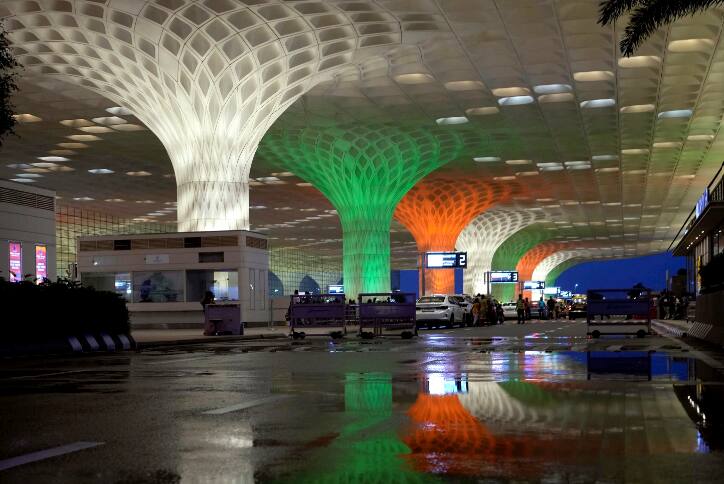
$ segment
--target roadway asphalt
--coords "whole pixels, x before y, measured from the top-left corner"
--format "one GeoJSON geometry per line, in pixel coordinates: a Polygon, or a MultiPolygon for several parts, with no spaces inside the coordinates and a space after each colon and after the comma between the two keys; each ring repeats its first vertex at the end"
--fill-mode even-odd
{"type": "Polygon", "coordinates": [[[421,331],[419,338],[332,341],[325,337],[290,340],[240,341],[164,347],[129,353],[3,360],[0,369],[0,412],[3,416],[0,483],[124,483],[369,482],[719,482],[724,466],[724,395],[722,353],[667,336],[588,339],[582,322],[552,321],[478,328],[421,331]]]}

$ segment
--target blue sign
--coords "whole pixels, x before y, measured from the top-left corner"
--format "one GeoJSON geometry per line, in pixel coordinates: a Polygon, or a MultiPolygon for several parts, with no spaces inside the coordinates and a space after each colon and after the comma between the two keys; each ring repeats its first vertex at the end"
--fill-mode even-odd
{"type": "Polygon", "coordinates": [[[695,209],[695,217],[698,218],[707,206],[709,203],[709,193],[706,188],[703,193],[697,202],[695,209]]]}
{"type": "Polygon", "coordinates": [[[427,267],[428,269],[451,268],[466,268],[467,264],[467,252],[428,252],[426,255],[427,267]]]}

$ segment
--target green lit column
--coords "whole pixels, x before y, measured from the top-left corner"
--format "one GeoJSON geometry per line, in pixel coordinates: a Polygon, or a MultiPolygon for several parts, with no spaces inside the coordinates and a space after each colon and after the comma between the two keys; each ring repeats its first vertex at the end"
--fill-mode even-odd
{"type": "MultiPolygon", "coordinates": [[[[540,243],[550,239],[551,235],[545,227],[539,224],[535,224],[527,227],[515,233],[502,244],[496,251],[493,257],[491,266],[493,271],[509,270],[514,271],[519,260],[531,249],[540,243]]],[[[517,286],[514,284],[491,284],[491,294],[501,302],[511,301],[517,298],[517,286]]]]}
{"type": "Polygon", "coordinates": [[[339,215],[343,231],[343,267],[345,291],[348,297],[355,299],[360,292],[388,292],[390,288],[390,226],[394,208],[407,191],[420,179],[435,169],[457,157],[462,152],[463,140],[454,127],[411,128],[387,125],[322,128],[300,128],[272,129],[263,140],[259,150],[260,156],[310,182],[325,195],[335,207],[339,215]]]}

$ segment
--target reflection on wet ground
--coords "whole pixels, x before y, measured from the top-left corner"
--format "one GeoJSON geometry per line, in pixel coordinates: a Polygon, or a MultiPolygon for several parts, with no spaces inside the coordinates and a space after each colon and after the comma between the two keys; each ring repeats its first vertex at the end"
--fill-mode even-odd
{"type": "Polygon", "coordinates": [[[13,417],[4,421],[8,447],[0,450],[0,460],[69,442],[98,441],[101,447],[0,472],[2,482],[204,483],[289,482],[329,483],[506,482],[716,482],[724,469],[724,386],[720,371],[680,351],[626,350],[619,344],[614,351],[560,351],[539,350],[497,351],[485,347],[494,339],[460,338],[456,341],[433,336],[413,342],[399,341],[343,342],[221,344],[143,352],[135,355],[58,361],[54,370],[41,370],[28,361],[3,372],[10,377],[0,380],[0,412],[13,417]]]}

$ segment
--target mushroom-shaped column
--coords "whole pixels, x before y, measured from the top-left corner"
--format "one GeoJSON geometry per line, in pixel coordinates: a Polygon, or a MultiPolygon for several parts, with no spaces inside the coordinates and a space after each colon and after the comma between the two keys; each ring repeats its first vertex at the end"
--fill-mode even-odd
{"type": "Polygon", "coordinates": [[[468,266],[464,274],[464,292],[471,294],[486,293],[485,273],[491,270],[493,257],[496,251],[505,240],[521,229],[544,219],[543,213],[539,211],[523,210],[514,208],[496,207],[477,216],[461,233],[456,243],[456,249],[468,252],[468,266]]]}
{"type": "MultiPolygon", "coordinates": [[[[422,253],[430,251],[452,251],[460,233],[475,217],[495,203],[499,203],[507,200],[512,190],[512,184],[503,184],[480,177],[471,177],[460,171],[451,171],[441,169],[422,180],[407,193],[395,210],[395,218],[407,228],[415,239],[418,251],[422,253]]],[[[450,269],[425,270],[425,294],[450,294],[454,293],[454,271],[450,269]]]]}
{"type": "MultiPolygon", "coordinates": [[[[550,235],[549,231],[542,225],[531,225],[517,232],[507,239],[496,251],[491,264],[491,270],[513,270],[525,253],[538,244],[549,239],[550,235]]],[[[494,284],[491,289],[492,295],[502,302],[513,300],[516,292],[516,287],[512,284],[494,284]]]]}
{"type": "Polygon", "coordinates": [[[284,110],[315,84],[358,59],[361,50],[385,51],[400,44],[399,26],[385,10],[370,3],[352,7],[324,2],[244,2],[240,0],[114,0],[50,1],[0,1],[0,18],[9,32],[15,54],[29,75],[53,76],[100,93],[121,106],[111,117],[95,118],[98,136],[84,136],[90,142],[123,130],[123,115],[134,114],[154,132],[166,149],[173,165],[177,186],[179,231],[198,231],[248,228],[248,172],[259,141],[272,123],[284,110]],[[356,28],[348,10],[364,9],[364,29],[356,28]]]}
{"type": "Polygon", "coordinates": [[[390,290],[390,226],[394,208],[405,194],[418,180],[456,157],[462,149],[462,138],[450,128],[419,129],[388,125],[358,126],[346,128],[296,128],[272,130],[260,146],[260,155],[311,183],[323,193],[337,209],[343,230],[343,266],[345,293],[351,298],[363,292],[386,292],[390,290]]]}
{"type": "MultiPolygon", "coordinates": [[[[519,281],[526,281],[530,280],[541,281],[545,281],[545,277],[537,280],[534,276],[535,270],[541,262],[550,256],[572,246],[572,242],[554,241],[549,241],[540,244],[534,247],[525,253],[516,266],[518,274],[519,281]]],[[[531,297],[531,291],[524,291],[524,297],[531,297]]]]}

